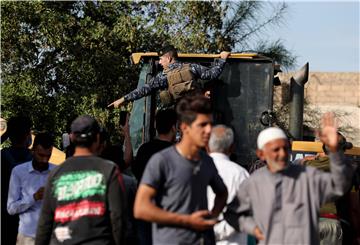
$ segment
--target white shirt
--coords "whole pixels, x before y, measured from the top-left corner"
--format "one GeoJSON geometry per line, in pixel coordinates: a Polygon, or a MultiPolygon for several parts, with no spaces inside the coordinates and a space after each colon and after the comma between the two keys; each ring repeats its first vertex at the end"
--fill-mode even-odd
{"type": "MultiPolygon", "coordinates": [[[[212,157],[219,174],[223,180],[228,190],[227,204],[231,202],[236,196],[237,191],[240,189],[240,185],[243,181],[249,177],[249,175],[247,171],[236,163],[231,161],[228,156],[222,153],[211,153],[210,156],[212,157]]],[[[247,234],[238,232],[224,220],[214,226],[214,229],[217,245],[230,245],[247,244],[247,234]]],[[[208,186],[208,201],[209,211],[213,208],[214,203],[215,195],[211,188],[208,186]]],[[[223,219],[222,215],[220,215],[219,220],[223,219]]],[[[222,210],[225,211],[226,207],[222,210]]]]}

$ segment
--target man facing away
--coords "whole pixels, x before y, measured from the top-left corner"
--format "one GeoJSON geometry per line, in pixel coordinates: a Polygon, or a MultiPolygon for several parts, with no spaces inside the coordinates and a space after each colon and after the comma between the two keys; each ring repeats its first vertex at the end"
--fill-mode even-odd
{"type": "Polygon", "coordinates": [[[71,126],[71,133],[70,137],[75,146],[75,152],[73,156],[68,159],[50,173],[45,189],[44,199],[38,226],[35,245],[62,244],[102,244],[107,245],[114,244],[118,245],[123,244],[126,216],[124,208],[125,202],[123,185],[120,173],[117,167],[113,162],[105,160],[96,156],[99,152],[100,146],[100,136],[101,128],[95,119],[89,116],[81,116],[74,120],[71,126]]]}
{"type": "Polygon", "coordinates": [[[150,141],[141,145],[137,152],[136,160],[134,165],[132,166],[132,170],[139,183],[140,181],[148,161],[152,155],[168,147],[172,146],[175,141],[176,137],[176,133],[177,129],[176,130],[177,117],[176,113],[174,109],[166,109],[164,110],[160,110],[156,113],[155,120],[155,126],[157,133],[157,137],[150,141]]]}
{"type": "Polygon", "coordinates": [[[13,168],[18,165],[32,160],[32,154],[29,148],[31,144],[31,130],[32,124],[30,118],[22,116],[16,116],[10,118],[7,123],[7,130],[1,137],[2,142],[8,138],[9,138],[12,146],[1,149],[1,235],[1,244],[16,244],[17,235],[17,231],[19,220],[18,215],[9,215],[7,211],[7,197],[9,188],[10,176],[13,168]]]}
{"type": "Polygon", "coordinates": [[[216,219],[225,205],[227,197],[227,190],[210,157],[202,150],[208,143],[212,127],[211,102],[204,96],[183,97],[177,105],[176,109],[182,133],[182,140],[174,146],[165,149],[154,155],[147,165],[140,184],[135,201],[134,214],[136,218],[153,222],[153,243],[158,245],[179,244],[214,244],[215,240],[212,228],[216,223],[216,219]],[[206,191],[209,184],[216,194],[213,210],[208,211],[206,191]]]}
{"type": "MultiPolygon", "coordinates": [[[[157,137],[154,139],[141,145],[137,152],[135,164],[132,165],[132,170],[138,181],[140,183],[143,173],[148,162],[151,157],[156,153],[168,147],[172,146],[176,138],[176,127],[177,117],[176,113],[174,109],[166,109],[164,110],[159,110],[155,117],[155,126],[157,133],[157,137]]],[[[140,245],[152,245],[151,227],[151,223],[141,220],[137,220],[138,228],[138,237],[140,245]]]]}
{"type": "Polygon", "coordinates": [[[159,64],[163,67],[163,71],[159,73],[146,84],[142,87],[138,88],[121,98],[108,105],[108,107],[114,106],[116,108],[120,106],[125,102],[137,100],[147,95],[156,90],[166,90],[159,95],[165,105],[167,104],[179,99],[188,93],[198,88],[200,84],[194,81],[198,79],[207,80],[212,80],[217,78],[221,73],[228,57],[229,57],[230,53],[224,51],[220,53],[220,59],[216,60],[214,66],[209,68],[196,64],[185,64],[178,61],[178,54],[176,49],[171,45],[163,48],[159,55],[160,59],[159,64]]]}
{"type": "Polygon", "coordinates": [[[322,128],[320,134],[320,138],[330,151],[330,156],[331,173],[326,173],[311,167],[289,164],[289,158],[290,144],[284,132],[277,128],[267,128],[260,133],[257,140],[258,147],[257,154],[260,159],[266,161],[267,166],[256,171],[243,183],[240,190],[237,194],[239,204],[229,208],[229,215],[224,215],[233,225],[242,231],[254,235],[263,244],[319,244],[318,226],[319,218],[319,209],[321,205],[330,200],[343,195],[348,190],[351,180],[352,172],[352,166],[343,160],[345,155],[338,148],[338,139],[337,128],[334,116],[330,113],[326,113],[322,118],[322,128]],[[230,210],[236,212],[240,215],[238,219],[230,215],[230,210]]]}
{"type": "Polygon", "coordinates": [[[32,150],[33,154],[33,160],[16,166],[12,171],[10,179],[9,190],[7,202],[7,209],[10,215],[19,214],[20,219],[16,245],[29,245],[34,244],[37,224],[39,218],[43,196],[45,183],[50,170],[54,168],[54,165],[48,163],[52,152],[53,144],[53,138],[47,133],[40,133],[35,137],[32,150]]]}
{"type": "MultiPolygon", "coordinates": [[[[231,161],[229,157],[232,152],[234,145],[234,134],[232,129],[224,125],[216,125],[212,130],[209,142],[210,155],[212,158],[218,171],[226,186],[228,191],[227,203],[230,203],[236,196],[237,192],[242,191],[240,186],[243,181],[249,177],[249,175],[247,171],[236,163],[231,161]]],[[[215,225],[214,229],[217,245],[228,245],[247,244],[247,234],[238,232],[229,224],[224,220],[215,225]]],[[[208,204],[210,209],[213,207],[214,192],[208,187],[208,204]]]]}

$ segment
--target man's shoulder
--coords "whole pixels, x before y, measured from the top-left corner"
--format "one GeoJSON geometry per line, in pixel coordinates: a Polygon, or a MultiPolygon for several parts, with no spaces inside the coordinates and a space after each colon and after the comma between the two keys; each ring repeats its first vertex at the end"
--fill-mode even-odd
{"type": "MultiPolygon", "coordinates": [[[[237,163],[229,160],[224,164],[220,166],[226,165],[223,167],[226,168],[226,175],[234,181],[239,182],[241,183],[243,180],[248,178],[249,176],[249,175],[248,171],[237,163]]],[[[221,173],[221,169],[219,172],[221,173]]],[[[218,168],[218,165],[217,166],[218,168]]]]}
{"type": "Polygon", "coordinates": [[[262,167],[256,170],[251,174],[249,179],[251,179],[251,181],[255,181],[259,179],[261,180],[265,176],[269,173],[268,172],[267,166],[263,166],[265,167],[262,167]]]}
{"type": "Polygon", "coordinates": [[[152,151],[150,150],[155,149],[159,148],[161,150],[168,147],[172,145],[172,143],[170,142],[157,139],[154,139],[154,140],[147,142],[141,145],[138,151],[142,152],[145,151],[152,151]]]}
{"type": "Polygon", "coordinates": [[[169,158],[173,158],[171,157],[175,156],[176,152],[175,148],[172,146],[170,146],[155,153],[152,158],[157,158],[164,159],[164,160],[169,158]]]}
{"type": "Polygon", "coordinates": [[[28,161],[23,163],[22,163],[14,167],[12,171],[14,172],[12,173],[26,172],[28,169],[30,164],[32,164],[32,161],[28,161]]]}
{"type": "Polygon", "coordinates": [[[163,149],[156,154],[167,155],[172,155],[176,153],[177,153],[174,146],[169,146],[171,147],[168,147],[164,149],[163,149]]]}
{"type": "Polygon", "coordinates": [[[231,161],[229,161],[229,163],[234,170],[235,171],[239,174],[242,175],[247,175],[247,176],[249,175],[247,170],[243,167],[238,164],[238,163],[231,161]]]}
{"type": "Polygon", "coordinates": [[[116,165],[114,162],[95,156],[89,156],[87,157],[71,157],[67,159],[60,165],[56,166],[53,170],[53,175],[55,175],[64,171],[77,171],[90,169],[95,166],[99,167],[104,170],[104,171],[113,169],[116,165]]]}
{"type": "Polygon", "coordinates": [[[213,153],[209,155],[213,160],[217,168],[227,169],[227,170],[232,172],[235,176],[235,174],[239,174],[243,175],[244,174],[248,174],[248,171],[237,163],[233,161],[232,161],[228,158],[223,157],[226,155],[214,154],[213,153]]]}
{"type": "Polygon", "coordinates": [[[18,165],[25,162],[33,160],[32,159],[32,155],[30,150],[26,148],[19,148],[11,147],[7,147],[2,149],[1,150],[1,158],[2,164],[18,165]]]}

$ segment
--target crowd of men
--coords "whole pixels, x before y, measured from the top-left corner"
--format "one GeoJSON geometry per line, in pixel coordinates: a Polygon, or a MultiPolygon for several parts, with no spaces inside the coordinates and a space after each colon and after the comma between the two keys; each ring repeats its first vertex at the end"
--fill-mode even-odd
{"type": "MultiPolygon", "coordinates": [[[[198,93],[176,97],[171,90],[169,95],[176,104],[175,109],[158,110],[156,117],[157,138],[141,146],[135,158],[131,160],[132,153],[128,119],[125,128],[125,153],[122,147],[110,145],[104,130],[94,118],[88,115],[79,116],[72,122],[70,137],[72,149],[63,163],[57,167],[49,162],[54,140],[49,133],[36,134],[31,150],[28,150],[31,124],[23,118],[16,118],[10,122],[8,131],[12,146],[1,151],[2,161],[2,243],[23,245],[74,244],[150,244],[159,245],[182,244],[318,244],[325,241],[329,244],[341,244],[344,238],[337,231],[329,234],[330,238],[319,235],[319,211],[322,204],[338,199],[350,190],[353,168],[350,162],[345,160],[334,116],[330,112],[323,115],[320,136],[328,155],[328,171],[323,171],[311,166],[305,161],[300,164],[290,164],[291,144],[285,133],[280,128],[270,127],[260,132],[257,139],[257,156],[265,165],[251,174],[237,163],[229,159],[234,150],[234,133],[229,125],[213,125],[212,110],[209,98],[198,93]],[[182,136],[176,141],[177,130],[182,136]]],[[[219,62],[214,67],[207,69],[194,65],[186,66],[183,71],[180,63],[176,62],[177,54],[170,49],[161,56],[161,63],[168,69],[178,69],[185,74],[189,68],[194,76],[210,79],[219,75],[229,53],[223,53],[219,62]]],[[[165,88],[187,82],[159,74],[153,81],[154,88],[165,88]]],[[[147,94],[152,90],[151,86],[136,90],[110,105],[117,107],[126,101],[136,99],[147,94]]],[[[188,93],[196,90],[196,84],[190,84],[188,93]]]]}

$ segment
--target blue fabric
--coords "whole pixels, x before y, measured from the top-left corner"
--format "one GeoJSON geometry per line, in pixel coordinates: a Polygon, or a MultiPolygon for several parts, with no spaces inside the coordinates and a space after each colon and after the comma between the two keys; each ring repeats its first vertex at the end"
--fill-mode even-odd
{"type": "Polygon", "coordinates": [[[55,166],[49,163],[49,169],[45,171],[41,172],[38,171],[33,168],[32,161],[28,161],[15,167],[12,171],[10,179],[8,199],[7,203],[7,207],[8,213],[12,215],[19,214],[20,219],[18,232],[26,236],[35,237],[38,219],[40,214],[42,200],[36,201],[34,200],[33,195],[41,187],[45,186],[46,181],[49,173],[55,166]]]}

